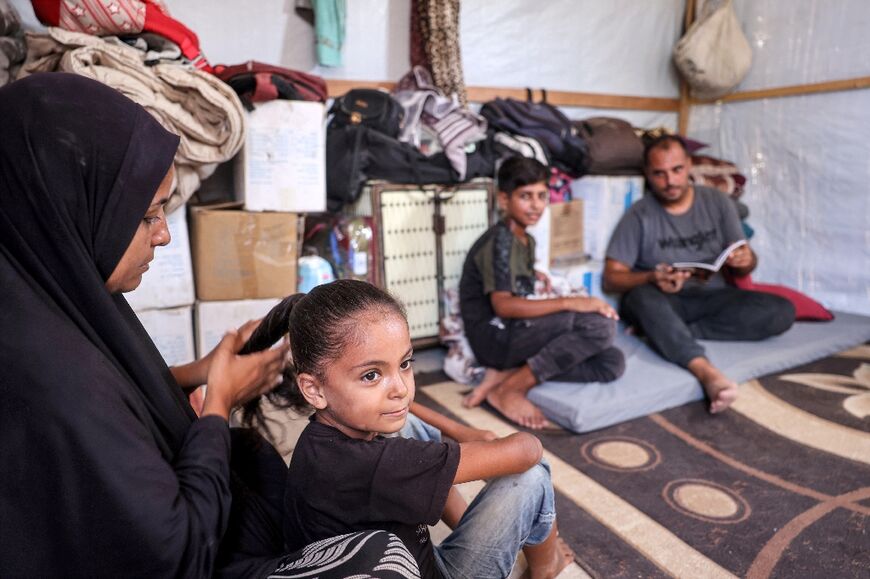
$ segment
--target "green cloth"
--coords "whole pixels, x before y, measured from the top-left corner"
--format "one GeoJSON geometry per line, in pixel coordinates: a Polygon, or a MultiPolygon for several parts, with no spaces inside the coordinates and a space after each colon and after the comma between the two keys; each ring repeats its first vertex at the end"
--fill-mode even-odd
{"type": "Polygon", "coordinates": [[[346,11],[346,0],[312,0],[312,5],[315,15],[316,52],[318,63],[323,66],[332,67],[338,67],[342,65],[342,55],[341,50],[345,35],[346,11]]]}

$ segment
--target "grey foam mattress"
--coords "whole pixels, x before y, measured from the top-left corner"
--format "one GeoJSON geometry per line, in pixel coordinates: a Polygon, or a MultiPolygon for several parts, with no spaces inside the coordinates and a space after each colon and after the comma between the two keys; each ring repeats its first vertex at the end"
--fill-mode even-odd
{"type": "MultiPolygon", "coordinates": [[[[581,384],[557,382],[546,382],[531,390],[529,397],[552,421],[574,432],[587,432],[701,399],[704,395],[701,386],[688,371],[665,361],[639,339],[620,332],[615,345],[622,349],[626,357],[626,372],[615,382],[581,384]]],[[[738,383],[798,366],[850,348],[870,340],[870,317],[838,312],[832,322],[798,322],[785,334],[760,342],[724,342],[702,341],[712,362],[738,383]]]]}

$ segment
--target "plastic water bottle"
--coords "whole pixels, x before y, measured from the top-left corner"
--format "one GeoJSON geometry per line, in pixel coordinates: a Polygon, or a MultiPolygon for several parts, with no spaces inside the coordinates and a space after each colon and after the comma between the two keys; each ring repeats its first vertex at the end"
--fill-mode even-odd
{"type": "Polygon", "coordinates": [[[317,255],[308,255],[298,258],[298,281],[297,288],[300,293],[307,293],[317,286],[333,281],[335,277],[330,264],[327,260],[317,255]]]}

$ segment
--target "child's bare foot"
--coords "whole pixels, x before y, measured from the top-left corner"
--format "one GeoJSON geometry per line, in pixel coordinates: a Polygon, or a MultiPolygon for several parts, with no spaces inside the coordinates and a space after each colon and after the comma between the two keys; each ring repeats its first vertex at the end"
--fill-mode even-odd
{"type": "Polygon", "coordinates": [[[558,576],[566,567],[575,562],[575,555],[566,542],[559,537],[558,532],[554,530],[544,543],[538,545],[524,547],[523,551],[529,566],[522,576],[525,579],[552,579],[558,576]]]}
{"type": "Polygon", "coordinates": [[[738,385],[726,376],[705,358],[696,358],[689,362],[689,369],[700,381],[710,402],[709,413],[714,414],[719,413],[725,410],[738,398],[738,385]]]}
{"type": "Polygon", "coordinates": [[[558,539],[556,563],[554,571],[553,577],[557,577],[565,568],[575,562],[575,554],[568,544],[560,537],[558,539]]]}
{"type": "Polygon", "coordinates": [[[527,399],[523,393],[512,389],[496,388],[486,397],[487,402],[508,419],[524,427],[536,430],[552,427],[551,423],[547,420],[538,408],[527,399]]]}
{"type": "Polygon", "coordinates": [[[702,383],[710,401],[709,411],[712,415],[726,410],[737,399],[738,393],[738,385],[723,375],[721,380],[714,381],[709,383],[702,383]]]}
{"type": "Polygon", "coordinates": [[[486,399],[487,395],[507,377],[516,370],[497,370],[493,368],[486,368],[485,374],[481,383],[474,388],[471,392],[463,398],[462,405],[467,408],[475,407],[479,405],[486,399]]]}

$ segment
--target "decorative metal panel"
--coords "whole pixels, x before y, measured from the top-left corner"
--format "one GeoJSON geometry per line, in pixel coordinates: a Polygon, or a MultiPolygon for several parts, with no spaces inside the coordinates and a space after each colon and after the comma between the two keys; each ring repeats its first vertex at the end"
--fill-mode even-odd
{"type": "Polygon", "coordinates": [[[491,223],[491,180],[480,180],[454,187],[397,185],[383,182],[370,182],[366,184],[358,201],[344,210],[350,216],[374,216],[379,241],[380,285],[402,301],[407,311],[411,339],[418,341],[437,339],[442,308],[440,302],[443,289],[458,286],[463,264],[468,251],[478,237],[484,233],[491,223]]]}

